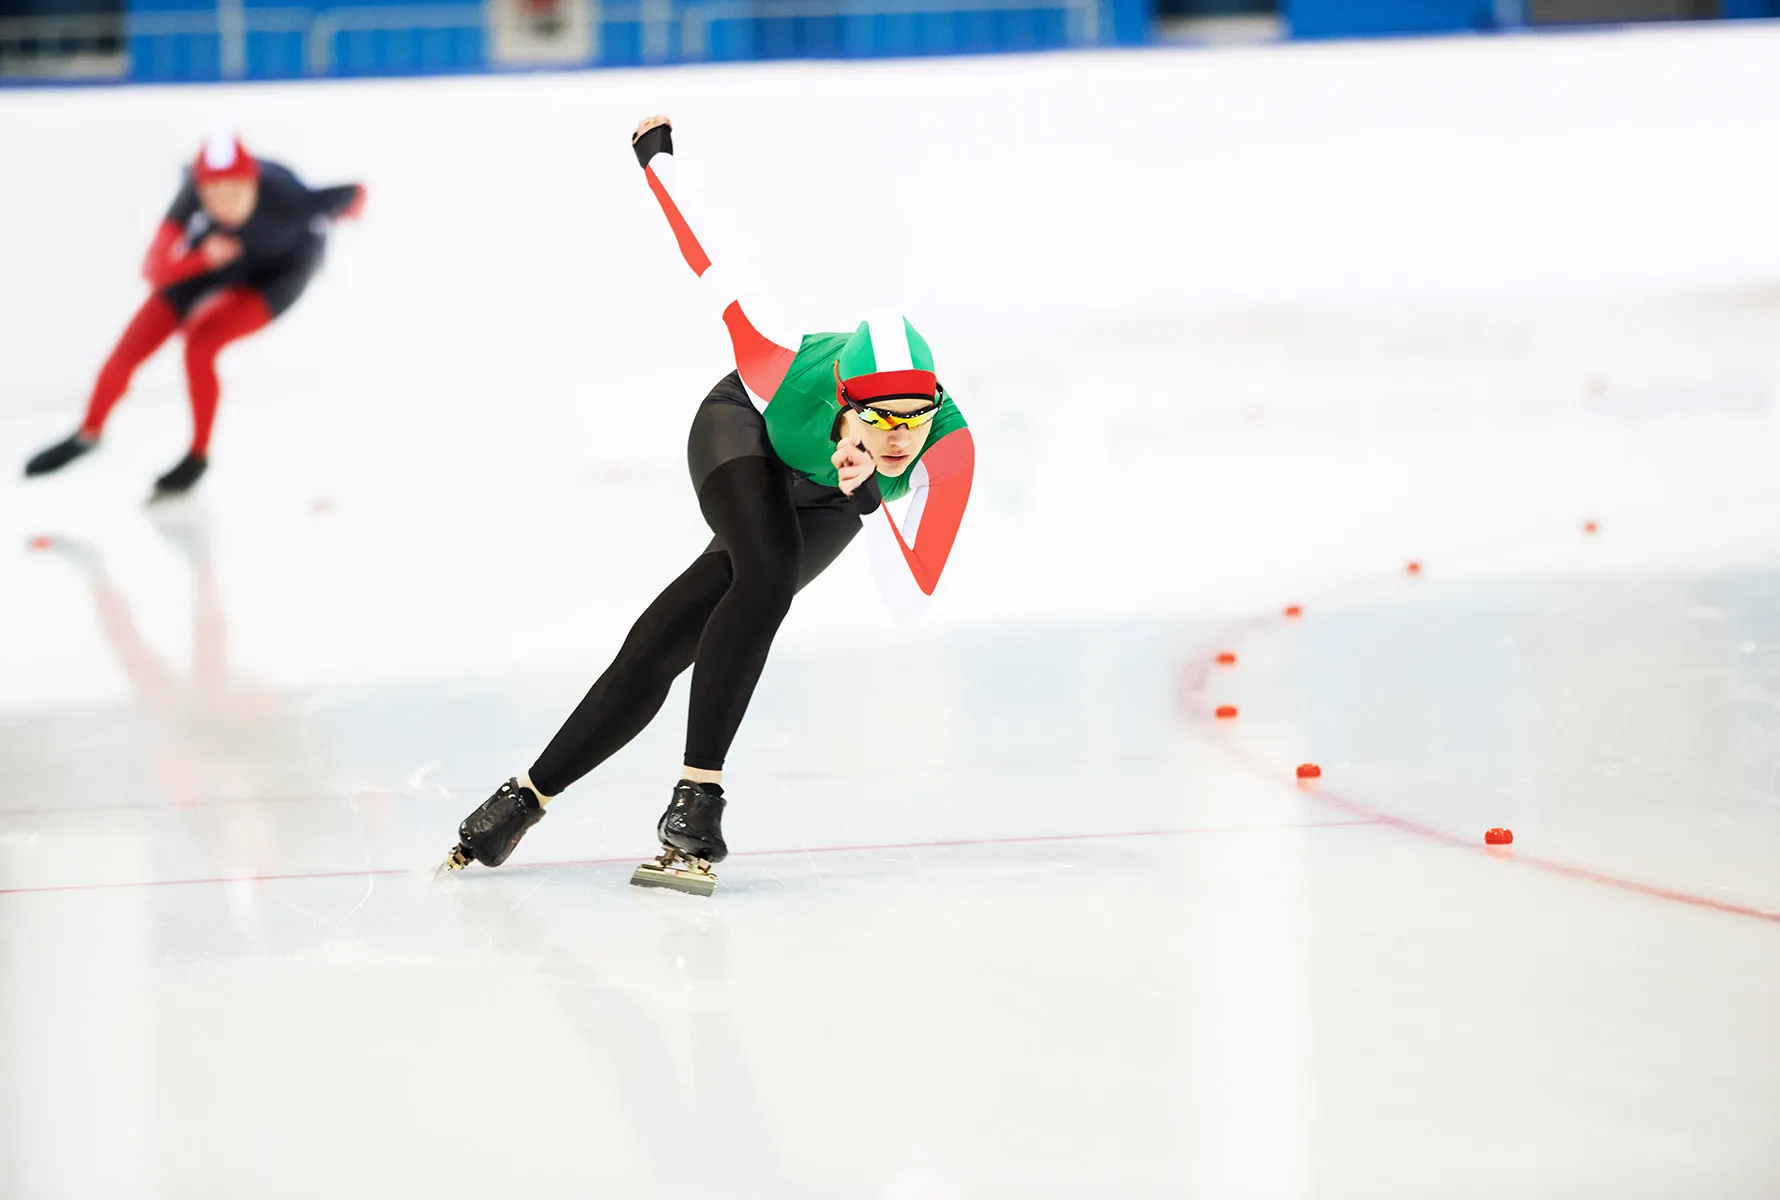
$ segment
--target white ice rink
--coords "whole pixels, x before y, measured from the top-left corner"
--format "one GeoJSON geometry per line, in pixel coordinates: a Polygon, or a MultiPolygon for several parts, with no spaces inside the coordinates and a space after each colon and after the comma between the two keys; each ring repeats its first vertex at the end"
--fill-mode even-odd
{"type": "MultiPolygon", "coordinates": [[[[1077,336],[1026,342],[985,320],[951,383],[978,433],[978,489],[931,622],[911,635],[885,625],[857,549],[796,604],[730,760],[729,860],[711,900],[629,888],[678,765],[684,688],[638,742],[558,800],[505,868],[432,881],[460,818],[547,741],[647,599],[703,544],[681,454],[690,409],[722,367],[719,342],[606,375],[559,348],[523,361],[509,326],[479,332],[524,366],[498,385],[420,360],[326,375],[329,306],[361,306],[379,227],[367,223],[286,327],[228,359],[214,470],[191,503],[147,512],[140,496],[182,450],[187,418],[173,374],[147,372],[92,460],[27,488],[14,464],[72,425],[86,378],[130,298],[92,312],[0,412],[0,1197],[1009,1197],[1775,1197],[1780,1178],[1780,291],[1730,285],[1660,297],[1364,307],[1083,321],[1077,336]],[[1513,847],[1485,849],[1488,827],[1512,827],[1513,847]]],[[[672,279],[666,236],[621,253],[672,279]]]]}

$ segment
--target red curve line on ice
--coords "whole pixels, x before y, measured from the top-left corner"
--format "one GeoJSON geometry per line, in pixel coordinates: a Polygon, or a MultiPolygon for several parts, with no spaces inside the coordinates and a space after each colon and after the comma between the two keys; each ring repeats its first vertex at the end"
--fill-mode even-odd
{"type": "MultiPolygon", "coordinates": [[[[1445,831],[1326,792],[1319,783],[1285,782],[1274,764],[1264,762],[1247,751],[1221,738],[1209,737],[1202,739],[1247,769],[1282,786],[1295,786],[1298,791],[1372,824],[1380,825],[1474,854],[1481,850],[1475,843],[1445,831]]],[[[1517,865],[1602,886],[1698,908],[1780,924],[1780,912],[1741,905],[1549,859],[1509,852],[1488,855],[1517,865]]],[[[1182,716],[1196,732],[1204,733],[1210,727],[1203,717],[1204,704],[1199,702],[1219,651],[1229,648],[1252,630],[1267,623],[1267,618],[1253,617],[1228,625],[1208,649],[1189,656],[1183,669],[1180,694],[1182,716]]],[[[1339,590],[1353,590],[1351,583],[1339,590]]]]}
{"type": "MultiPolygon", "coordinates": [[[[1045,843],[1195,835],[1336,828],[1373,824],[1370,818],[1278,823],[1252,825],[1187,827],[1147,830],[958,839],[741,851],[732,854],[730,858],[782,856],[1045,843]]],[[[369,869],[227,877],[65,884],[0,889],[0,896],[9,895],[240,883],[256,883],[416,874],[433,868],[398,867],[369,869]]],[[[641,862],[639,854],[615,857],[518,864],[518,868],[534,870],[641,862]]]]}

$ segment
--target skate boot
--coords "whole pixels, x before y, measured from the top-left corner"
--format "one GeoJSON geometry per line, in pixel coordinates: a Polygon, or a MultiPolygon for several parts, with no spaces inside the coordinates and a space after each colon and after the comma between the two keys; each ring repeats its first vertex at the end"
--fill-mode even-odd
{"type": "Polygon", "coordinates": [[[511,854],[525,833],[545,815],[544,807],[533,789],[522,786],[515,777],[502,784],[494,794],[460,824],[458,842],[439,869],[438,874],[465,868],[472,860],[491,868],[500,866],[511,854]]]}
{"type": "Polygon", "coordinates": [[[633,886],[660,887],[706,896],[713,894],[717,881],[709,867],[728,856],[721,830],[721,818],[726,802],[719,787],[682,779],[675,787],[671,803],[658,823],[658,834],[664,853],[653,862],[641,864],[632,875],[633,886]]]}
{"type": "Polygon", "coordinates": [[[65,439],[41,451],[28,460],[24,473],[27,478],[53,473],[92,450],[98,444],[96,439],[89,439],[82,433],[77,431],[65,439]]]}
{"type": "Polygon", "coordinates": [[[151,502],[168,499],[185,494],[198,483],[207,470],[207,458],[195,453],[188,453],[176,466],[155,481],[151,502]]]}

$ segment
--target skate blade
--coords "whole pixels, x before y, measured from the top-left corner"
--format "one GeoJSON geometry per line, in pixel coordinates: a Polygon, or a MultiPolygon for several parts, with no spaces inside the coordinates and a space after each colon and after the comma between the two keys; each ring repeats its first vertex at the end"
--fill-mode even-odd
{"type": "Polygon", "coordinates": [[[184,502],[195,499],[192,488],[181,491],[152,490],[144,502],[144,509],[169,513],[177,512],[184,506],[184,502]]]}
{"type": "Polygon", "coordinates": [[[433,878],[435,882],[444,878],[448,874],[455,871],[460,871],[466,868],[470,860],[460,845],[454,847],[437,869],[433,878]]]}
{"type": "Polygon", "coordinates": [[[718,878],[712,873],[695,868],[666,867],[657,862],[648,862],[637,866],[630,881],[633,886],[661,888],[699,896],[713,895],[718,878]]]}

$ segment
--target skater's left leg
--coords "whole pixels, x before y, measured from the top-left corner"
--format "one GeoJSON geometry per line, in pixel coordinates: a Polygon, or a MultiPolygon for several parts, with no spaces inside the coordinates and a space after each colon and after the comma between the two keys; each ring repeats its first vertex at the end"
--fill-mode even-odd
{"type": "Polygon", "coordinates": [[[224,347],[265,327],[273,318],[261,295],[249,288],[231,288],[205,303],[183,327],[185,342],[184,358],[193,424],[193,437],[190,450],[176,466],[155,481],[154,496],[160,498],[185,493],[195,486],[207,469],[209,444],[220,393],[215,361],[224,347]]]}
{"type": "Polygon", "coordinates": [[[698,494],[702,511],[729,556],[735,580],[702,632],[693,673],[683,777],[696,782],[720,783],[720,771],[757,684],[776,633],[795,594],[829,566],[859,531],[859,518],[838,490],[828,488],[822,504],[806,504],[786,471],[757,457],[731,461],[709,478],[698,494]]]}
{"type": "Polygon", "coordinates": [[[706,623],[698,644],[691,685],[684,777],[697,782],[714,782],[743,717],[775,637],[797,589],[802,550],[801,532],[791,496],[789,473],[777,460],[743,456],[721,465],[698,489],[700,509],[729,557],[732,583],[706,623]]]}
{"type": "Polygon", "coordinates": [[[215,361],[225,347],[266,327],[273,318],[272,312],[258,292],[250,288],[231,289],[202,309],[185,328],[185,363],[193,421],[192,455],[207,457],[220,391],[215,361]]]}
{"type": "Polygon", "coordinates": [[[266,327],[296,303],[312,280],[322,260],[319,239],[290,260],[247,277],[243,283],[229,288],[203,304],[183,326],[186,340],[185,361],[189,396],[193,417],[193,438],[190,450],[183,460],[156,482],[156,496],[181,493],[195,485],[207,469],[209,444],[221,392],[215,362],[223,348],[266,327]]]}
{"type": "MultiPolygon", "coordinates": [[[[733,585],[706,627],[693,677],[693,703],[689,710],[686,764],[656,830],[666,853],[656,864],[644,864],[633,877],[633,883],[707,893],[716,885],[707,868],[728,856],[721,821],[727,802],[721,782],[721,765],[758,679],[778,623],[793,594],[827,568],[859,531],[859,517],[851,502],[836,489],[810,488],[806,481],[791,484],[795,539],[779,537],[796,548],[795,558],[779,561],[767,598],[774,602],[769,609],[758,595],[743,593],[745,628],[758,639],[753,654],[739,661],[727,655],[715,659],[720,669],[706,673],[707,657],[723,608],[738,596],[738,585],[733,585]],[[716,695],[700,707],[700,676],[716,695]],[[689,864],[690,874],[673,865],[676,861],[689,864]]],[[[714,508],[746,509],[735,496],[706,486],[699,494],[710,520],[714,508]]],[[[740,553],[761,555],[762,549],[737,542],[740,553]]],[[[771,528],[757,511],[753,528],[771,528]]],[[[733,632],[718,637],[736,638],[733,632]]]]}

